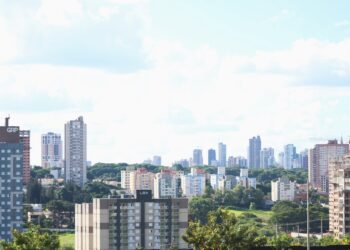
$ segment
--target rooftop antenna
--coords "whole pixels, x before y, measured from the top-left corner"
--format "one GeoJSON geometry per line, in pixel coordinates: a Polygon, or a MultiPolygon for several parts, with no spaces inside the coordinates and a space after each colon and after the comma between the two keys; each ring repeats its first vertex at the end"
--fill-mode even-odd
{"type": "Polygon", "coordinates": [[[5,126],[8,127],[9,126],[9,122],[10,116],[9,114],[5,119],[5,126]]]}

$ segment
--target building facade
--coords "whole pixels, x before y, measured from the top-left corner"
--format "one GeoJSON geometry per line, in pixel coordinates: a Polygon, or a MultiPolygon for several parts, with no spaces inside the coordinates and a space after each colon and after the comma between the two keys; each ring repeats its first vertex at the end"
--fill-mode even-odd
{"type": "Polygon", "coordinates": [[[261,140],[260,136],[258,136],[250,139],[249,139],[248,158],[248,167],[251,168],[259,168],[260,166],[260,158],[261,144],[261,140]]]}
{"type": "Polygon", "coordinates": [[[209,149],[208,152],[208,165],[212,165],[215,161],[216,163],[216,151],[213,149],[209,149]]]}
{"type": "Polygon", "coordinates": [[[186,175],[181,176],[181,185],[182,195],[186,197],[190,197],[203,195],[205,191],[206,180],[205,171],[200,169],[191,168],[191,173],[186,175]]]}
{"type": "Polygon", "coordinates": [[[136,198],[116,198],[94,199],[92,204],[75,204],[75,250],[106,250],[165,249],[175,248],[178,249],[188,249],[188,245],[183,241],[182,237],[188,225],[188,201],[186,198],[166,199],[152,199],[152,193],[148,190],[138,190],[136,198]]]}
{"type": "Polygon", "coordinates": [[[312,149],[310,149],[308,158],[309,162],[308,167],[309,165],[309,181],[312,187],[318,189],[318,191],[328,193],[329,186],[328,165],[331,159],[341,157],[349,153],[349,144],[340,144],[335,140],[331,140],[326,144],[318,144],[312,149]]]}
{"type": "Polygon", "coordinates": [[[5,126],[0,126],[0,198],[0,240],[9,240],[13,237],[11,231],[14,229],[21,231],[23,226],[23,171],[23,154],[24,144],[20,137],[20,130],[18,126],[9,126],[9,118],[6,118],[5,126]]]}
{"type": "Polygon", "coordinates": [[[183,172],[175,171],[168,169],[164,169],[159,173],[155,174],[154,181],[154,198],[158,199],[161,198],[176,198],[180,196],[181,182],[181,177],[183,174],[183,172]]]}
{"type": "Polygon", "coordinates": [[[284,160],[283,167],[286,169],[291,169],[293,168],[293,164],[294,160],[296,157],[296,148],[293,144],[289,144],[284,146],[284,153],[283,162],[284,160]]]}
{"type": "Polygon", "coordinates": [[[82,115],[78,119],[69,121],[65,125],[65,180],[74,182],[78,186],[82,187],[86,181],[87,167],[86,168],[87,158],[87,127],[84,121],[82,115]]]}
{"type": "Polygon", "coordinates": [[[272,148],[265,148],[261,150],[260,155],[260,168],[268,168],[274,166],[275,164],[274,149],[272,148]]]}
{"type": "Polygon", "coordinates": [[[226,144],[223,144],[222,142],[218,144],[218,162],[220,167],[225,167],[226,165],[227,160],[226,153],[227,149],[226,144]]]}
{"type": "Polygon", "coordinates": [[[200,149],[194,149],[193,153],[192,164],[191,166],[199,166],[203,165],[203,161],[202,150],[200,149]]]}
{"type": "Polygon", "coordinates": [[[332,234],[337,238],[339,238],[349,234],[350,232],[350,154],[342,157],[334,158],[330,160],[329,167],[329,229],[332,234]]]}
{"type": "Polygon", "coordinates": [[[31,148],[30,143],[30,131],[28,130],[20,130],[20,141],[23,145],[23,184],[26,185],[29,183],[30,179],[30,168],[31,170],[30,163],[30,152],[31,148]]]}
{"type": "Polygon", "coordinates": [[[137,190],[151,190],[153,193],[154,184],[154,180],[155,174],[151,172],[144,168],[139,168],[135,170],[132,167],[125,170],[121,171],[121,187],[126,189],[130,191],[131,193],[135,195],[137,190]]]}
{"type": "Polygon", "coordinates": [[[62,142],[61,135],[56,133],[50,132],[49,133],[43,134],[41,137],[41,165],[43,168],[50,169],[56,168],[57,169],[61,169],[62,167],[62,142]]]}
{"type": "Polygon", "coordinates": [[[295,197],[295,192],[296,182],[294,181],[295,182],[290,181],[287,177],[284,177],[280,178],[276,181],[271,181],[271,197],[272,201],[293,201],[295,197]]]}

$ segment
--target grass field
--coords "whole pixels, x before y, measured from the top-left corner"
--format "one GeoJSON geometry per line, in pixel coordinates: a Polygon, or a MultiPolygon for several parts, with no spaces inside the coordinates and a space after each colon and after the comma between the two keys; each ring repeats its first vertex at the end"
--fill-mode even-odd
{"type": "Polygon", "coordinates": [[[272,215],[272,211],[256,210],[236,210],[230,209],[229,211],[233,213],[235,213],[236,216],[240,216],[243,213],[247,212],[251,213],[255,215],[261,219],[265,222],[268,222],[272,215]]]}
{"type": "Polygon", "coordinates": [[[65,233],[67,234],[63,234],[59,235],[60,247],[60,249],[74,249],[74,234],[72,233],[65,233]]]}

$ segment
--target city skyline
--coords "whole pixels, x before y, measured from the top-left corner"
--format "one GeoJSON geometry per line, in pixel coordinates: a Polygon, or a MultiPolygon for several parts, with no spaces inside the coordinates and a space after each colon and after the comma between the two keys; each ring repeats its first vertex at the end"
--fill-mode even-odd
{"type": "Polygon", "coordinates": [[[9,113],[13,122],[31,130],[32,164],[40,165],[40,135],[52,131],[63,135],[63,124],[72,117],[83,116],[89,125],[88,148],[88,161],[139,163],[153,155],[160,155],[166,166],[179,159],[189,158],[193,149],[199,146],[204,154],[222,140],[227,145],[227,155],[246,155],[247,139],[258,133],[263,139],[263,144],[280,152],[285,144],[293,143],[298,149],[312,148],[315,144],[342,137],[347,142],[350,136],[348,115],[350,105],[350,63],[349,59],[350,43],[350,21],[346,10],[350,3],[346,1],[323,1],[317,5],[298,1],[265,2],[253,1],[249,4],[230,1],[221,3],[178,0],[167,4],[158,0],[120,0],[91,2],[79,0],[63,1],[27,1],[21,4],[11,1],[0,2],[0,77],[1,97],[0,117],[6,117],[9,113]]]}

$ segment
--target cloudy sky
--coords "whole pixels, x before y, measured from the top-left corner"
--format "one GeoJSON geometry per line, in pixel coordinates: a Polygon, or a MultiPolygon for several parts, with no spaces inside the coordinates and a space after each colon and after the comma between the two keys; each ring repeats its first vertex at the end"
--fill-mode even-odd
{"type": "Polygon", "coordinates": [[[88,158],[93,162],[140,162],[154,155],[161,155],[166,165],[178,159],[190,157],[193,149],[199,147],[206,151],[210,147],[217,148],[217,143],[222,141],[228,145],[228,155],[245,155],[249,137],[259,134],[262,138],[263,147],[272,146],[279,152],[285,144],[294,143],[299,150],[330,138],[350,138],[350,19],[348,11],[350,7],[349,1],[292,1],[232,1],[168,0],[42,0],[14,1],[0,0],[0,119],[11,114],[11,123],[32,131],[32,164],[40,164],[40,134],[51,131],[62,133],[65,122],[83,115],[88,125],[88,158]]]}

